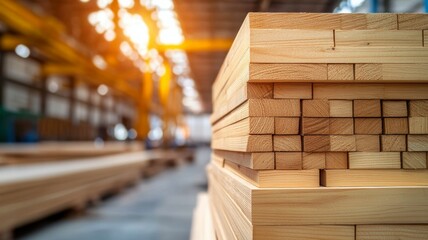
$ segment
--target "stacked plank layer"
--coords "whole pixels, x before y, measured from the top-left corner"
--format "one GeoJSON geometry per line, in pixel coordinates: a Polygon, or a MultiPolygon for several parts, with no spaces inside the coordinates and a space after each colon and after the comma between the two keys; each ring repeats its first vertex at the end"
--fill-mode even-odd
{"type": "Polygon", "coordinates": [[[212,163],[209,169],[211,202],[216,232],[220,239],[371,239],[388,234],[393,238],[428,239],[428,201],[423,200],[428,191],[427,151],[428,147],[428,16],[421,14],[310,14],[304,13],[284,14],[250,13],[243,24],[213,86],[212,143],[212,163]]]}

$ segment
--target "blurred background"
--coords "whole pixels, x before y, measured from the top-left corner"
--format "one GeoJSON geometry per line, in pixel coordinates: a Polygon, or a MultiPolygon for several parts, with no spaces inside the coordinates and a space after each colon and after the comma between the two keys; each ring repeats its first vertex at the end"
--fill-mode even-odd
{"type": "MultiPolygon", "coordinates": [[[[0,169],[10,174],[11,169],[26,165],[27,169],[43,169],[39,162],[54,164],[62,170],[61,160],[153,149],[191,149],[194,154],[193,164],[169,170],[93,208],[82,216],[72,217],[61,215],[52,217],[53,212],[0,230],[0,238],[51,239],[188,239],[192,214],[197,192],[205,189],[204,165],[209,159],[211,97],[212,85],[237,32],[248,12],[332,12],[341,13],[398,12],[420,13],[428,11],[428,0],[418,0],[0,0],[0,169]]],[[[0,212],[5,209],[0,198],[0,212]]],[[[2,182],[0,170],[0,191],[2,182]]]]}

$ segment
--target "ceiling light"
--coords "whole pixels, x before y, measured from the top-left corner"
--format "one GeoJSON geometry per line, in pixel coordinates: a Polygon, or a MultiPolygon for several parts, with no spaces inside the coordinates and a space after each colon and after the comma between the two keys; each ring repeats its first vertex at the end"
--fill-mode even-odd
{"type": "Polygon", "coordinates": [[[15,49],[15,53],[19,56],[23,58],[27,58],[29,57],[31,52],[30,53],[30,49],[27,46],[23,44],[18,44],[20,45],[17,45],[15,49]]]}
{"type": "Polygon", "coordinates": [[[109,90],[107,86],[103,84],[102,84],[98,86],[97,91],[99,95],[103,96],[107,94],[109,90]]]}

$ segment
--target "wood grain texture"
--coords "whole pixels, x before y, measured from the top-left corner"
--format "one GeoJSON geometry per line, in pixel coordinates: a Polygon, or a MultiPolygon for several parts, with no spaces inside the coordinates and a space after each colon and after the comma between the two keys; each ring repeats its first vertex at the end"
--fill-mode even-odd
{"type": "Polygon", "coordinates": [[[300,118],[289,118],[275,117],[275,134],[288,134],[295,135],[299,134],[300,124],[300,118]]]}
{"type": "Polygon", "coordinates": [[[413,100],[409,101],[409,116],[412,117],[428,117],[428,100],[413,100]]]}
{"type": "Polygon", "coordinates": [[[407,140],[408,151],[428,151],[428,135],[408,135],[407,140]]]}
{"type": "Polygon", "coordinates": [[[272,151],[273,147],[272,139],[271,135],[246,135],[248,136],[243,136],[213,139],[212,140],[211,146],[213,149],[233,151],[244,152],[267,152],[272,151]]]}
{"type": "Polygon", "coordinates": [[[356,151],[356,140],[355,135],[330,135],[330,151],[335,152],[345,152],[343,151],[351,152],[356,151]]]}
{"type": "Polygon", "coordinates": [[[428,134],[428,117],[410,117],[409,119],[408,117],[409,124],[409,133],[412,134],[428,134]]]}
{"type": "Polygon", "coordinates": [[[386,47],[411,46],[415,47],[422,46],[422,36],[421,31],[415,30],[361,30],[357,31],[353,30],[335,30],[335,42],[336,46],[366,47],[386,47]]]}
{"type": "Polygon", "coordinates": [[[280,116],[289,117],[295,117],[300,116],[300,101],[293,99],[249,99],[249,116],[261,116],[265,117],[272,116],[282,117],[280,116]]]}
{"type": "Polygon", "coordinates": [[[415,224],[428,222],[428,205],[426,198],[427,187],[383,187],[363,188],[359,187],[343,188],[258,188],[241,179],[226,169],[218,170],[210,167],[208,171],[230,195],[245,215],[256,226],[263,225],[304,225],[335,224],[339,223],[344,224],[406,224],[410,223],[415,224]]]}
{"type": "Polygon", "coordinates": [[[246,180],[257,187],[264,188],[287,187],[293,188],[296,187],[319,187],[319,171],[315,170],[254,170],[240,166],[230,162],[226,161],[224,167],[225,168],[233,172],[240,177],[246,180]]]}
{"type": "Polygon", "coordinates": [[[384,129],[384,133],[387,134],[406,134],[409,132],[408,123],[408,119],[406,118],[384,118],[383,121],[384,129]]]}
{"type": "Polygon", "coordinates": [[[330,113],[330,117],[353,117],[353,101],[347,100],[329,100],[330,113]]]}
{"type": "Polygon", "coordinates": [[[312,84],[310,83],[275,83],[274,86],[274,98],[299,99],[312,99],[312,84]]]}
{"type": "Polygon", "coordinates": [[[428,18],[426,14],[398,14],[398,29],[403,30],[409,29],[410,30],[421,30],[428,29],[428,18]]]}
{"type": "MultiPolygon", "coordinates": [[[[355,134],[381,134],[382,132],[382,119],[380,118],[355,118],[354,121],[355,130],[355,134]]],[[[384,119],[385,121],[390,119],[384,119]]]]}
{"type": "Polygon", "coordinates": [[[274,134],[274,117],[249,117],[242,120],[227,126],[212,133],[212,138],[221,138],[232,137],[243,136],[251,134],[274,134]]]}
{"type": "Polygon", "coordinates": [[[302,103],[302,115],[305,117],[329,117],[330,110],[329,105],[329,101],[325,100],[303,100],[302,103]]]}
{"type": "Polygon", "coordinates": [[[303,163],[303,169],[324,169],[326,165],[326,154],[324,153],[312,152],[314,153],[307,152],[303,152],[303,163]]]}
{"type": "Polygon", "coordinates": [[[406,169],[426,169],[427,167],[427,153],[425,152],[403,152],[402,155],[403,168],[406,169]]]}
{"type": "Polygon", "coordinates": [[[313,83],[313,99],[332,99],[337,100],[341,99],[345,100],[364,99],[384,99],[389,100],[428,99],[428,84],[329,84],[313,83]]]}
{"type": "Polygon", "coordinates": [[[245,167],[258,170],[265,169],[274,169],[275,163],[274,152],[267,152],[247,153],[231,151],[213,150],[213,153],[217,156],[221,157],[237,164],[245,167]]]}
{"type": "MultiPolygon", "coordinates": [[[[265,29],[251,29],[250,36],[250,48],[254,47],[263,46],[269,46],[298,47],[333,47],[334,43],[333,30],[319,30],[311,29],[313,30],[299,29],[275,29],[267,28],[265,29]]],[[[420,41],[420,45],[423,43],[420,41]]]]}
{"type": "Polygon", "coordinates": [[[328,118],[315,118],[303,117],[302,120],[302,134],[305,135],[317,134],[320,135],[325,135],[329,134],[329,127],[330,119],[328,118]]]}
{"type": "Polygon", "coordinates": [[[275,169],[294,170],[301,170],[302,168],[302,152],[276,152],[275,155],[275,169]]]}
{"type": "Polygon", "coordinates": [[[306,152],[323,152],[330,151],[330,136],[326,135],[314,135],[312,136],[304,136],[303,139],[303,150],[306,152]]]}
{"type": "Polygon", "coordinates": [[[329,134],[338,135],[349,135],[354,133],[354,123],[353,118],[329,118],[329,134]]]}
{"type": "Polygon", "coordinates": [[[402,82],[426,82],[426,76],[428,72],[427,68],[428,64],[424,63],[416,64],[407,64],[403,63],[389,64],[385,63],[373,64],[355,64],[355,80],[363,82],[402,82]]]}
{"type": "Polygon", "coordinates": [[[290,152],[301,151],[302,149],[301,136],[299,135],[274,135],[273,138],[274,151],[286,151],[290,152]]]}
{"type": "Polygon", "coordinates": [[[247,95],[248,99],[254,99],[252,98],[258,99],[269,98],[267,99],[273,98],[273,83],[247,83],[247,95]]]}
{"type": "Polygon", "coordinates": [[[381,138],[382,151],[385,152],[397,152],[402,151],[400,152],[406,151],[406,135],[382,135],[381,138]]]}
{"type": "Polygon", "coordinates": [[[328,169],[347,169],[348,167],[348,153],[344,152],[327,152],[326,155],[325,164],[325,168],[328,169]]]}
{"type": "Polygon", "coordinates": [[[308,82],[318,80],[318,81],[327,80],[327,64],[283,64],[279,63],[275,64],[268,64],[261,62],[263,63],[250,63],[250,81],[253,82],[308,82]]]}
{"type": "Polygon", "coordinates": [[[375,170],[369,169],[370,170],[349,169],[347,170],[324,170],[322,174],[322,185],[328,187],[368,187],[391,186],[393,187],[398,186],[428,186],[428,170],[407,170],[401,169],[375,170]]]}
{"type": "Polygon", "coordinates": [[[328,80],[334,80],[341,81],[354,80],[354,68],[353,64],[327,64],[328,74],[327,72],[328,78],[328,80]]]}
{"type": "Polygon", "coordinates": [[[401,168],[401,159],[400,152],[349,152],[349,169],[397,169],[401,168]]]}
{"type": "Polygon", "coordinates": [[[387,238],[393,240],[406,239],[421,240],[428,239],[428,225],[356,225],[356,240],[374,240],[378,239],[387,238]]]}
{"type": "Polygon", "coordinates": [[[407,117],[407,102],[405,101],[382,101],[382,116],[385,117],[407,117]]]}
{"type": "Polygon", "coordinates": [[[355,135],[356,139],[356,151],[361,152],[380,152],[380,136],[378,135],[355,135]]]}
{"type": "Polygon", "coordinates": [[[353,105],[354,112],[354,116],[357,117],[381,117],[381,107],[380,100],[354,100],[354,107],[353,105]]]}

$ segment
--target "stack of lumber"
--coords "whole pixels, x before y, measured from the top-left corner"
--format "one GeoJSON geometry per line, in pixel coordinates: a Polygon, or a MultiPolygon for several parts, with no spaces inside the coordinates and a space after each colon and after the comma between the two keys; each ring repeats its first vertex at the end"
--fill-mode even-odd
{"type": "Polygon", "coordinates": [[[134,151],[139,151],[143,150],[143,146],[141,142],[111,142],[99,143],[86,141],[74,142],[71,141],[67,142],[51,142],[47,141],[33,144],[0,144],[0,165],[5,165],[28,164],[42,162],[65,160],[78,158],[82,158],[99,156],[134,151]]]}
{"type": "Polygon", "coordinates": [[[428,14],[369,14],[249,13],[243,24],[213,86],[212,143],[212,162],[208,168],[211,203],[219,221],[214,221],[218,239],[378,239],[428,239],[428,175],[427,162],[428,138],[428,14]]]}
{"type": "Polygon", "coordinates": [[[81,208],[89,201],[95,201],[107,193],[117,191],[127,185],[138,181],[144,172],[151,166],[150,162],[165,159],[179,159],[192,157],[193,152],[189,150],[183,151],[167,150],[155,150],[151,151],[141,151],[105,156],[71,160],[59,162],[0,167],[0,238],[2,234],[7,236],[13,229],[22,225],[68,208],[81,208]]]}

